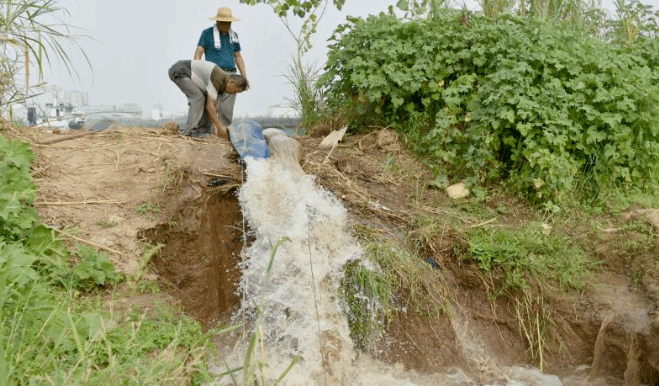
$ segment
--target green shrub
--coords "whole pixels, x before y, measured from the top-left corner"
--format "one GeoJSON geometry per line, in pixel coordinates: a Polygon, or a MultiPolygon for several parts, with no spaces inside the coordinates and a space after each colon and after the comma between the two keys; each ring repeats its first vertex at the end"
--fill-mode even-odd
{"type": "Polygon", "coordinates": [[[393,125],[407,136],[414,149],[430,166],[454,179],[469,179],[482,185],[504,182],[530,197],[550,200],[568,196],[580,181],[587,179],[589,189],[596,191],[611,183],[642,184],[657,180],[659,164],[653,161],[659,157],[659,92],[656,40],[639,40],[636,45],[621,47],[576,33],[571,28],[528,18],[505,16],[494,20],[476,15],[470,17],[468,28],[460,23],[460,13],[449,10],[433,20],[398,21],[395,16],[382,14],[364,19],[353,18],[336,30],[321,83],[330,89],[330,104],[355,124],[393,125]]]}

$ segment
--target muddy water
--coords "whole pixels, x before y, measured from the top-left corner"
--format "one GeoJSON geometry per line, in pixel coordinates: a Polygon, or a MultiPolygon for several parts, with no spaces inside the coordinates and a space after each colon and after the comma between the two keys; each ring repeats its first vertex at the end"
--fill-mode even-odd
{"type": "MultiPolygon", "coordinates": [[[[535,368],[498,366],[495,358],[491,358],[467,323],[457,318],[454,327],[468,362],[490,367],[487,381],[471,379],[462,369],[449,370],[441,374],[425,375],[405,370],[400,366],[391,366],[357,353],[349,336],[348,326],[337,297],[343,264],[351,260],[359,260],[362,254],[361,246],[351,237],[348,227],[346,210],[331,193],[315,185],[313,176],[293,174],[283,167],[281,162],[249,159],[247,163],[247,179],[239,193],[239,200],[245,220],[253,232],[254,242],[243,251],[242,277],[239,288],[243,300],[234,320],[249,326],[243,338],[219,354],[228,362],[213,364],[216,373],[243,366],[250,338],[256,336],[258,340],[251,363],[264,363],[258,373],[261,380],[272,382],[287,370],[292,361],[298,360],[280,384],[287,385],[472,385],[478,384],[515,385],[562,385],[558,377],[542,373],[535,368]]],[[[227,376],[218,378],[217,385],[232,385],[231,379],[227,376]]],[[[233,375],[240,381],[240,372],[233,375]]]]}

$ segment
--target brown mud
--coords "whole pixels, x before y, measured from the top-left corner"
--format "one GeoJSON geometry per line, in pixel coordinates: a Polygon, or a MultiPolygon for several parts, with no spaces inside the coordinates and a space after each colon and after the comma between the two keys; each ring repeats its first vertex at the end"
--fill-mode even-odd
{"type": "MultiPolygon", "coordinates": [[[[160,297],[174,296],[186,312],[196,318],[207,328],[228,320],[239,301],[235,286],[240,278],[240,251],[248,243],[236,193],[244,178],[229,144],[213,138],[199,140],[178,136],[170,127],[149,129],[114,128],[98,133],[57,141],[67,134],[32,130],[4,129],[3,134],[30,142],[37,157],[32,170],[39,189],[35,205],[43,222],[52,227],[71,243],[86,243],[106,252],[119,270],[137,278],[140,283],[158,282],[164,290],[160,297]],[[140,269],[145,252],[156,243],[164,245],[150,260],[147,272],[140,269]]],[[[659,385],[659,263],[656,246],[636,251],[620,247],[630,242],[630,235],[619,231],[633,222],[647,223],[657,237],[656,211],[645,208],[631,208],[623,216],[608,219],[602,232],[592,232],[583,224],[565,226],[564,232],[573,234],[589,252],[603,263],[582,293],[548,293],[541,297],[531,288],[525,306],[529,315],[550,316],[541,356],[520,329],[520,303],[504,296],[492,300],[487,289],[497,278],[484,278],[475,265],[456,259],[454,246],[464,241],[449,232],[420,246],[425,258],[433,258],[454,299],[455,314],[430,318],[411,312],[400,312],[386,330],[388,339],[378,356],[384,361],[431,374],[458,366],[483,383],[496,376],[498,366],[542,365],[544,371],[561,375],[565,384],[659,385]]],[[[300,139],[304,152],[301,168],[342,200],[355,224],[365,223],[383,230],[395,238],[404,238],[411,222],[420,217],[445,218],[444,208],[457,206],[442,190],[428,188],[427,183],[434,175],[411,157],[393,131],[383,130],[365,135],[348,135],[336,148],[318,150],[322,138],[306,137],[300,139]]],[[[495,224],[522,223],[533,211],[507,197],[491,202],[493,208],[503,203],[512,210],[496,216],[495,224]]],[[[143,295],[122,296],[121,303],[149,307],[143,295]]],[[[463,226],[479,226],[479,222],[465,215],[463,226]]]]}

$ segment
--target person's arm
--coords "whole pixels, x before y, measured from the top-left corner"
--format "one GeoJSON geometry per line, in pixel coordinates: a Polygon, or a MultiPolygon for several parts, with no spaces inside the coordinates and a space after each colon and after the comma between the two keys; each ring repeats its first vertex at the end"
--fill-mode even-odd
{"type": "Polygon", "coordinates": [[[208,113],[209,118],[217,136],[224,139],[228,141],[229,139],[228,130],[222,123],[218,114],[217,109],[217,101],[213,98],[206,96],[206,109],[208,113]]]}
{"type": "Polygon", "coordinates": [[[201,60],[203,55],[205,52],[205,48],[201,46],[197,46],[197,47],[194,54],[194,59],[197,60],[201,60]]]}
{"type": "MultiPolygon", "coordinates": [[[[234,56],[236,65],[241,75],[246,79],[248,79],[246,73],[244,62],[241,53],[240,55],[240,51],[236,51],[235,53],[234,51],[234,56]]],[[[250,88],[249,81],[247,81],[247,86],[245,90],[246,90],[250,88]]]]}

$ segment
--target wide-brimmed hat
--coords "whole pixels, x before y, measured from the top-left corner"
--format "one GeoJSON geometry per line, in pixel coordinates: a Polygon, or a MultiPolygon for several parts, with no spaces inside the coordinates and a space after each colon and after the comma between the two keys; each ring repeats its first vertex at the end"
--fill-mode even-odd
{"type": "Polygon", "coordinates": [[[233,17],[231,9],[228,7],[220,7],[217,12],[216,16],[208,18],[211,20],[226,22],[240,21],[240,19],[233,17]]]}

